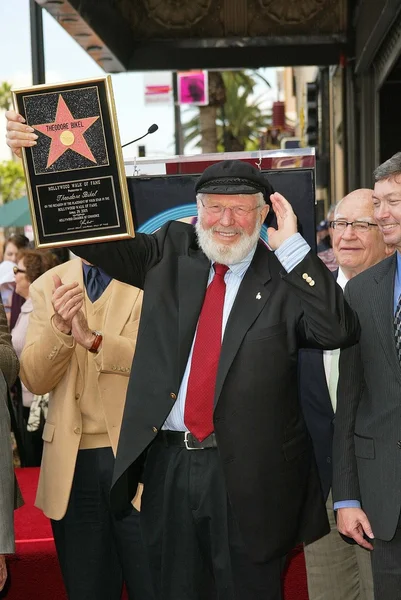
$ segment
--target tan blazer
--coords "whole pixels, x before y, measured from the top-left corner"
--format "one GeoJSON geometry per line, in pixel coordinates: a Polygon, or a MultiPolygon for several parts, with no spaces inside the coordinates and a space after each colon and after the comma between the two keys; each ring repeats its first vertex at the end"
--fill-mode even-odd
{"type": "MultiPolygon", "coordinates": [[[[84,290],[82,263],[80,259],[75,259],[47,271],[29,287],[33,306],[25,347],[21,356],[21,378],[29,390],[36,394],[51,393],[47,418],[43,432],[44,446],[39,485],[35,504],[50,518],[58,520],[64,516],[69,498],[82,429],[82,417],[77,403],[84,386],[83,376],[87,350],[76,344],[73,339],[58,333],[52,326],[53,309],[51,299],[54,286],[52,276],[56,272],[64,283],[78,282],[84,290]]],[[[116,452],[130,371],[136,340],[142,301],[142,291],[112,279],[108,308],[102,330],[103,334],[102,349],[95,358],[98,368],[98,387],[92,391],[101,397],[107,427],[113,451],[116,452]]]]}

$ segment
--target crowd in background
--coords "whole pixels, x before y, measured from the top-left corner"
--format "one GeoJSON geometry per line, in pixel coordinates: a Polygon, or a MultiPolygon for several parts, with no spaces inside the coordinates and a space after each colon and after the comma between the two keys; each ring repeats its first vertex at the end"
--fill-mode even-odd
{"type": "MultiPolygon", "coordinates": [[[[304,543],[310,600],[396,600],[401,598],[401,470],[400,451],[401,311],[401,152],[374,170],[375,189],[357,189],[340,200],[317,229],[317,256],[299,232],[292,206],[256,167],[238,160],[221,161],[206,168],[195,184],[198,218],[195,226],[173,220],[151,235],[139,234],[129,241],[79,245],[72,248],[79,258],[60,265],[50,253],[18,247],[16,238],[6,241],[4,264],[11,262],[14,279],[3,282],[16,353],[21,355],[21,377],[26,387],[14,393],[13,403],[22,414],[22,431],[38,431],[43,423],[43,458],[36,503],[50,519],[69,600],[118,600],[124,580],[131,599],[186,600],[282,600],[282,572],[288,552],[298,543],[304,543]],[[278,227],[268,227],[268,247],[260,241],[261,228],[270,210],[274,211],[278,227]]],[[[36,143],[37,136],[18,114],[9,112],[8,144],[17,152],[36,143]]],[[[33,460],[40,456],[40,445],[34,439],[20,445],[33,460]]]]}
{"type": "MultiPolygon", "coordinates": [[[[69,258],[69,253],[65,248],[48,250],[35,249],[32,242],[23,233],[14,233],[5,240],[2,252],[3,259],[0,263],[0,292],[11,336],[13,347],[19,359],[25,343],[30,314],[33,308],[29,292],[31,284],[46,271],[69,258]]],[[[14,451],[14,461],[16,466],[40,466],[43,446],[42,436],[47,407],[48,397],[38,397],[30,392],[18,377],[11,389],[14,451]]]]}

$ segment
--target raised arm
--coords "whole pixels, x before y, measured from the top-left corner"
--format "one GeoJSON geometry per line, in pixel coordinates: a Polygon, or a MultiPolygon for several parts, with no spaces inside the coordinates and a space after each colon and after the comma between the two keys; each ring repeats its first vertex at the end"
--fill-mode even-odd
{"type": "Polygon", "coordinates": [[[128,240],[74,246],[70,248],[74,254],[101,268],[113,278],[143,290],[147,272],[161,260],[167,232],[171,224],[168,223],[153,235],[137,234],[135,238],[128,240]]]}

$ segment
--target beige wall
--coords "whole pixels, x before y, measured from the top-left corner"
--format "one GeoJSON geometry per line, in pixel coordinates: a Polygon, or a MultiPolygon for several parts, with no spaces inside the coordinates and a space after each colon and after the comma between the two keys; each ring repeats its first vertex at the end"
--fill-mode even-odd
{"type": "Polygon", "coordinates": [[[330,153],[331,193],[332,203],[334,204],[341,200],[346,194],[345,181],[344,154],[344,147],[345,139],[344,135],[343,92],[343,71],[340,67],[334,66],[330,71],[330,153]]]}
{"type": "MultiPolygon", "coordinates": [[[[324,203],[324,213],[329,210],[329,197],[333,203],[337,202],[346,194],[345,181],[344,154],[343,107],[343,72],[341,67],[333,66],[330,70],[330,82],[329,86],[330,110],[330,190],[317,190],[316,199],[324,203]]],[[[306,103],[307,83],[315,81],[318,74],[318,67],[285,67],[283,77],[283,92],[286,109],[296,125],[295,130],[295,135],[305,142],[305,138],[307,122],[307,108],[306,103]],[[295,95],[294,90],[293,77],[295,81],[295,95]]]]}

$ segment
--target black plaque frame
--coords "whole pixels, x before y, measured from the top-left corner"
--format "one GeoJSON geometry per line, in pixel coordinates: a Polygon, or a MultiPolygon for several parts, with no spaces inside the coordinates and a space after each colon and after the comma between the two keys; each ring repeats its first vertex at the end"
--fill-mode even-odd
{"type": "Polygon", "coordinates": [[[110,76],[104,78],[90,79],[51,85],[47,84],[12,91],[15,110],[25,118],[28,125],[34,128],[38,138],[36,146],[23,149],[23,162],[36,247],[43,248],[130,238],[134,236],[134,230],[110,76]]]}

